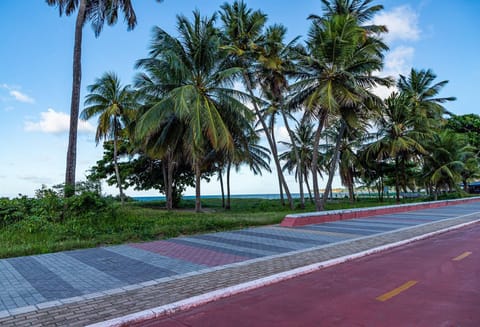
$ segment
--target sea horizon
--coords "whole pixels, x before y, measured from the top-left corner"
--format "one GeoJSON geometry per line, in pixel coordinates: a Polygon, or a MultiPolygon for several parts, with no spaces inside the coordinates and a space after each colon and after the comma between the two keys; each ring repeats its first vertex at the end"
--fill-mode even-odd
{"type": "MultiPolygon", "coordinates": [[[[230,197],[233,198],[237,198],[250,199],[254,198],[265,199],[280,199],[280,194],[231,194],[230,197]]],[[[147,201],[161,201],[167,198],[164,196],[133,196],[132,199],[138,201],[146,202],[147,201]]],[[[201,198],[206,199],[218,199],[222,198],[222,194],[211,194],[209,195],[201,195],[201,198]]],[[[183,195],[182,199],[190,200],[195,199],[195,195],[183,195]]],[[[291,195],[294,198],[299,198],[300,194],[295,193],[291,195]]]]}
{"type": "MultiPolygon", "coordinates": [[[[272,200],[276,199],[280,199],[280,194],[271,193],[269,194],[231,194],[230,198],[245,199],[255,199],[253,198],[262,199],[268,199],[272,200]]],[[[149,201],[162,201],[167,198],[164,196],[132,196],[131,198],[136,201],[146,202],[149,201]]],[[[201,195],[201,199],[221,199],[223,195],[219,194],[212,194],[208,195],[201,195]]],[[[332,196],[336,198],[341,197],[348,196],[348,193],[342,192],[334,192],[332,196]]],[[[181,199],[191,200],[195,199],[195,195],[184,195],[181,199]]],[[[300,198],[300,193],[292,193],[291,196],[296,199],[300,198]]],[[[308,198],[308,194],[304,194],[305,198],[308,198]]],[[[287,197],[284,195],[285,199],[287,197]]]]}

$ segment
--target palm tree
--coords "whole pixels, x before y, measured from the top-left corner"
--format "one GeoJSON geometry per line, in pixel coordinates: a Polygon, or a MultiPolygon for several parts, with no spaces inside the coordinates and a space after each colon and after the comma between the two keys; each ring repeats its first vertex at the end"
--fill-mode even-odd
{"type": "MultiPolygon", "coordinates": [[[[383,52],[388,48],[375,36],[369,36],[354,15],[343,15],[333,14],[324,19],[313,17],[313,22],[307,42],[307,53],[303,56],[301,64],[303,71],[299,75],[299,81],[292,86],[296,93],[291,102],[297,105],[303,105],[315,115],[318,121],[318,126],[314,140],[314,148],[318,149],[323,128],[329,124],[329,120],[336,121],[341,120],[328,180],[323,197],[320,199],[317,177],[314,173],[314,191],[317,210],[323,210],[325,201],[330,190],[341,144],[341,140],[348,125],[354,127],[358,116],[362,111],[369,110],[368,102],[378,102],[379,100],[372,92],[372,87],[379,85],[390,85],[391,80],[374,76],[372,72],[381,70],[383,63],[383,52]]],[[[318,159],[313,158],[313,165],[317,165],[318,159]]],[[[315,157],[319,151],[314,150],[315,157]]]]}
{"type": "Polygon", "coordinates": [[[355,179],[358,175],[358,173],[361,169],[360,164],[360,160],[358,155],[358,151],[362,146],[367,134],[366,129],[369,124],[364,124],[366,125],[356,129],[347,127],[341,145],[339,159],[339,173],[342,185],[348,189],[349,197],[351,203],[355,203],[355,179]]]}
{"type": "Polygon", "coordinates": [[[276,144],[272,137],[271,132],[261,112],[257,97],[254,96],[256,71],[253,63],[257,63],[261,54],[261,48],[264,41],[264,35],[262,34],[267,18],[267,16],[259,10],[253,11],[247,8],[246,4],[241,0],[236,0],[233,4],[225,3],[221,6],[221,19],[223,23],[224,49],[228,50],[230,54],[230,59],[238,66],[243,68],[242,78],[246,89],[250,96],[254,110],[270,148],[275,165],[279,180],[280,195],[283,196],[282,188],[284,190],[291,208],[293,209],[293,201],[289,189],[282,171],[278,155],[276,144]]]}
{"type": "Polygon", "coordinates": [[[69,138],[66,163],[65,188],[65,196],[70,196],[74,194],[75,188],[76,155],[77,141],[77,135],[80,97],[81,79],[81,59],[82,37],[83,27],[87,21],[91,22],[96,37],[98,37],[105,23],[109,25],[113,25],[117,22],[119,10],[122,11],[129,30],[133,29],[136,24],[136,16],[130,0],[105,1],[103,0],[46,0],[47,4],[58,8],[60,16],[64,15],[69,16],[78,10],[75,26],[75,35],[73,57],[73,76],[71,101],[69,138]]]}
{"type": "Polygon", "coordinates": [[[409,106],[409,97],[403,94],[392,93],[390,97],[385,100],[385,105],[381,119],[377,121],[378,129],[377,136],[377,140],[367,145],[366,150],[367,158],[374,159],[378,161],[392,160],[395,165],[395,176],[396,198],[398,203],[400,200],[400,196],[401,176],[404,183],[406,181],[405,170],[407,160],[413,156],[424,155],[427,153],[422,144],[429,136],[429,134],[415,129],[416,118],[412,113],[409,106]]]}
{"type": "MultiPolygon", "coordinates": [[[[166,206],[169,211],[173,208],[173,191],[175,182],[173,177],[177,168],[184,166],[190,161],[189,157],[189,141],[183,137],[187,132],[187,124],[183,121],[173,112],[164,113],[159,117],[156,126],[152,125],[147,133],[141,137],[138,136],[138,130],[133,132],[130,136],[135,139],[136,147],[147,154],[149,157],[161,160],[165,186],[166,206]]],[[[162,101],[165,95],[177,87],[179,82],[170,74],[166,74],[165,62],[154,57],[139,60],[136,64],[136,68],[140,68],[144,70],[135,76],[134,83],[139,98],[144,104],[141,110],[137,112],[137,116],[132,127],[136,130],[141,117],[156,104],[162,101]]]]}
{"type": "Polygon", "coordinates": [[[153,131],[157,130],[159,122],[172,114],[187,126],[183,138],[189,143],[188,152],[195,174],[196,202],[196,211],[201,212],[200,191],[200,181],[202,173],[202,162],[206,155],[208,148],[218,151],[233,151],[233,138],[222,115],[235,115],[238,120],[248,119],[250,111],[239,99],[246,96],[233,88],[233,81],[241,71],[238,67],[231,67],[225,59],[224,53],[220,47],[220,32],[214,26],[216,15],[202,18],[199,12],[195,10],[193,21],[189,21],[184,15],[177,16],[177,28],[179,35],[179,39],[174,38],[158,27],[154,28],[154,35],[150,50],[150,58],[139,61],[138,66],[147,70],[154,66],[170,79],[170,84],[163,87],[168,90],[160,100],[152,104],[150,108],[140,119],[137,126],[138,136],[142,139],[153,131]]]}
{"type": "MultiPolygon", "coordinates": [[[[363,25],[371,20],[375,14],[384,9],[383,5],[370,5],[374,0],[321,0],[324,6],[324,13],[327,18],[336,15],[350,15],[355,17],[359,24],[369,33],[384,33],[388,31],[385,25],[363,25]]],[[[321,19],[318,15],[310,15],[310,19],[321,19]]]]}
{"type": "MultiPolygon", "coordinates": [[[[289,87],[287,78],[295,72],[295,60],[296,44],[298,37],[286,44],[284,40],[286,36],[287,30],[283,25],[277,24],[266,28],[264,40],[261,44],[260,53],[258,60],[257,74],[262,93],[264,98],[268,99],[269,103],[268,114],[272,115],[270,122],[270,130],[273,141],[275,116],[278,112],[282,116],[283,123],[287,131],[297,163],[297,167],[301,170],[302,166],[300,162],[300,157],[295,144],[295,137],[289,125],[289,122],[285,98],[287,92],[289,87]]],[[[300,171],[297,177],[299,182],[300,198],[300,203],[301,209],[305,207],[303,184],[303,173],[300,171]]]]}
{"type": "Polygon", "coordinates": [[[435,135],[433,139],[428,145],[429,155],[424,158],[423,175],[427,184],[434,188],[434,197],[437,201],[439,191],[442,189],[450,190],[458,188],[458,182],[462,181],[462,172],[465,166],[464,158],[474,156],[474,148],[468,144],[462,135],[446,130],[435,135]]]}
{"type": "MultiPolygon", "coordinates": [[[[293,172],[295,177],[299,182],[299,184],[302,179],[305,183],[309,194],[310,201],[313,201],[309,180],[310,171],[313,174],[321,174],[321,169],[324,168],[322,164],[317,164],[318,169],[317,173],[312,171],[313,143],[312,141],[314,137],[314,125],[306,120],[303,120],[297,124],[293,134],[295,141],[291,143],[281,141],[279,143],[287,147],[287,150],[282,153],[279,158],[285,162],[282,169],[289,173],[293,172]],[[301,173],[303,178],[299,178],[301,173]],[[299,156],[300,161],[296,160],[299,156]]],[[[320,153],[316,156],[322,161],[324,156],[320,153]]]]}
{"type": "Polygon", "coordinates": [[[225,121],[233,138],[234,150],[229,152],[224,150],[220,157],[220,165],[226,173],[227,197],[225,209],[229,210],[231,206],[230,185],[230,176],[232,167],[238,171],[242,165],[247,165],[252,172],[256,175],[261,175],[263,169],[271,173],[270,162],[270,156],[271,152],[266,148],[258,144],[260,139],[253,125],[253,114],[250,119],[239,119],[235,113],[223,115],[225,121]]]}
{"type": "Polygon", "coordinates": [[[450,114],[442,105],[443,103],[456,100],[456,97],[437,97],[442,88],[448,83],[448,80],[444,80],[437,83],[433,84],[436,76],[430,69],[426,70],[417,70],[412,68],[408,76],[400,75],[397,85],[400,91],[407,96],[410,102],[411,113],[416,119],[415,125],[417,129],[427,130],[441,127],[443,123],[443,115],[450,114]]]}
{"type": "Polygon", "coordinates": [[[253,133],[248,133],[250,134],[242,136],[238,134],[234,134],[234,139],[235,149],[232,156],[227,155],[226,173],[227,187],[227,199],[225,209],[229,210],[231,206],[230,177],[232,166],[238,173],[238,171],[242,165],[247,165],[254,175],[262,175],[262,170],[269,172],[271,172],[270,163],[270,151],[265,147],[258,144],[259,138],[257,134],[253,133]]]}
{"type": "Polygon", "coordinates": [[[122,205],[124,201],[124,197],[118,163],[118,139],[124,128],[132,117],[133,110],[136,106],[134,96],[129,85],[122,87],[118,77],[114,72],[109,72],[104,74],[101,78],[97,78],[94,84],[88,86],[88,91],[91,93],[86,96],[85,104],[87,106],[81,113],[81,119],[89,119],[94,116],[99,115],[98,120],[98,124],[95,138],[97,145],[101,139],[108,140],[113,139],[113,145],[114,149],[113,156],[115,172],[122,205]]]}

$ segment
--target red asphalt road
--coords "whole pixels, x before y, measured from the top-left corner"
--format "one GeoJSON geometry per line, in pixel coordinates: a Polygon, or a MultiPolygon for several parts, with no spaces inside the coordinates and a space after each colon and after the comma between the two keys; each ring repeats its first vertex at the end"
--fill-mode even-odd
{"type": "Polygon", "coordinates": [[[480,326],[480,223],[475,225],[450,232],[394,249],[331,267],[309,274],[220,300],[169,316],[138,324],[136,326],[160,327],[202,326],[369,326],[480,326]],[[392,297],[382,302],[376,298],[385,294],[392,297]],[[403,290],[398,288],[403,285],[412,287],[403,290]]]}

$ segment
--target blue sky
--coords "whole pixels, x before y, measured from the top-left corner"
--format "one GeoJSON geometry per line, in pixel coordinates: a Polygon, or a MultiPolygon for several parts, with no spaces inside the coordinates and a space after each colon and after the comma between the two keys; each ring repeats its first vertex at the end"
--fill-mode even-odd
{"type": "MultiPolygon", "coordinates": [[[[0,5],[0,127],[0,196],[14,197],[20,194],[31,195],[44,184],[50,186],[63,182],[64,177],[71,84],[73,41],[75,17],[59,17],[57,9],[40,0],[1,0],[0,5]]],[[[438,81],[446,79],[450,81],[441,94],[445,96],[456,96],[457,100],[446,107],[455,114],[479,113],[477,102],[480,73],[480,22],[477,16],[480,11],[480,0],[445,0],[399,1],[375,1],[386,8],[380,15],[374,18],[374,22],[387,25],[390,32],[385,38],[391,49],[387,55],[383,75],[407,74],[411,67],[422,69],[430,68],[438,75],[438,81]]],[[[133,0],[139,25],[129,33],[121,20],[115,27],[105,26],[99,38],[95,38],[90,26],[85,26],[83,44],[82,108],[87,86],[107,71],[115,71],[125,84],[130,84],[135,73],[134,67],[135,60],[146,57],[152,27],[156,25],[175,35],[175,16],[181,13],[191,18],[191,11],[198,8],[204,16],[217,10],[224,1],[165,0],[160,4],[152,0],[133,0]]],[[[298,35],[305,36],[310,25],[306,18],[311,13],[321,14],[321,0],[247,0],[249,7],[262,9],[269,17],[269,23],[282,23],[288,28],[290,39],[298,35]]],[[[80,122],[77,164],[77,180],[85,180],[85,171],[101,158],[102,146],[96,147],[94,140],[95,118],[88,122],[80,122]]],[[[266,173],[261,177],[253,176],[245,169],[232,178],[232,193],[274,193],[278,190],[275,175],[266,173]]],[[[202,185],[203,194],[219,194],[219,187],[216,182],[202,185]]],[[[115,188],[105,187],[104,192],[116,194],[115,188]]],[[[291,175],[289,179],[293,192],[297,191],[291,175]]],[[[132,190],[127,190],[127,195],[140,195],[132,190]]],[[[279,127],[279,135],[285,136],[283,129],[279,127]]],[[[391,90],[377,90],[382,95],[391,90]]],[[[147,195],[157,195],[153,190],[147,195]]]]}

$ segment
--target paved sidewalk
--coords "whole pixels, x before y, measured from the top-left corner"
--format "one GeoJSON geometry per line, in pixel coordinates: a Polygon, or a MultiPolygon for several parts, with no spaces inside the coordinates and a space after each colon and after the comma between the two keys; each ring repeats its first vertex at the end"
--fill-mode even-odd
{"type": "Polygon", "coordinates": [[[446,207],[306,226],[295,229],[275,226],[245,229],[237,231],[207,234],[146,243],[142,243],[6,259],[0,260],[0,326],[81,326],[103,321],[156,307],[293,269],[386,245],[458,225],[480,220],[480,202],[446,207]]]}

